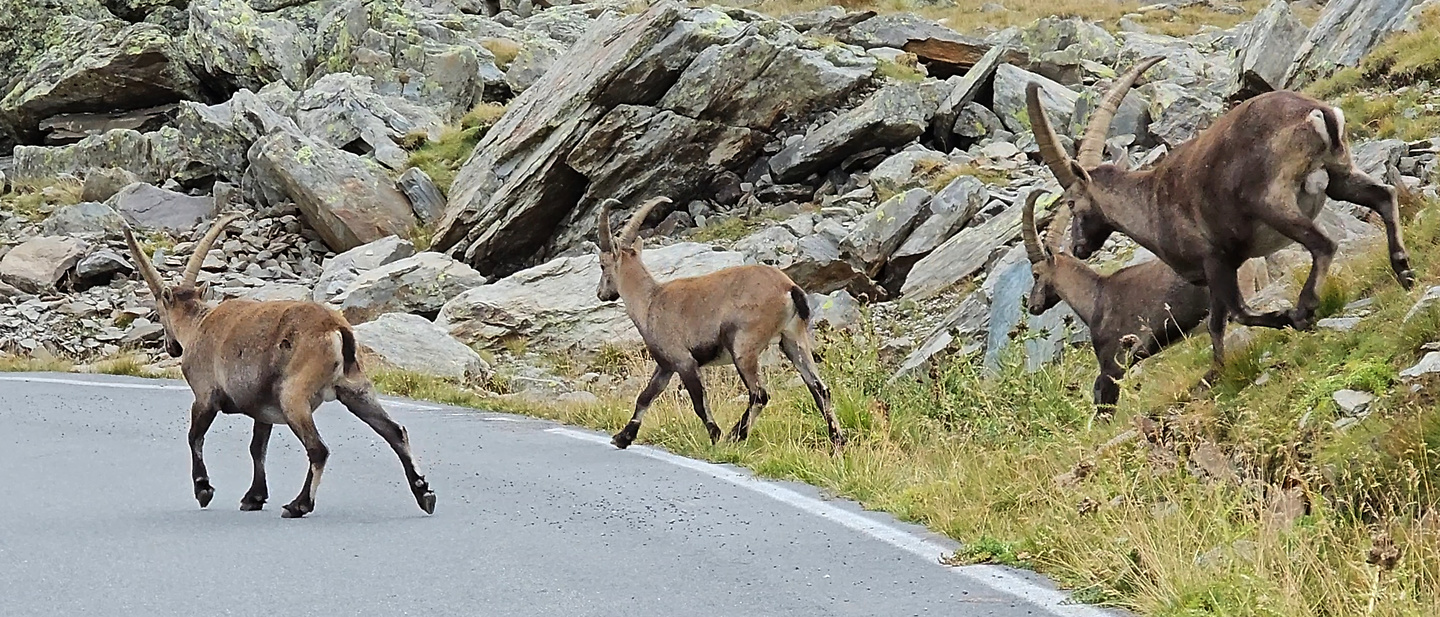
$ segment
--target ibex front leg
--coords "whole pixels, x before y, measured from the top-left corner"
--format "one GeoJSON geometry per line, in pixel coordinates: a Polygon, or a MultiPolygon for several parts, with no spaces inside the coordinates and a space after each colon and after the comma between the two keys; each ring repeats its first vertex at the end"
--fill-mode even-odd
{"type": "Polygon", "coordinates": [[[273,425],[256,419],[250,450],[254,467],[252,485],[241,501],[240,507],[241,511],[256,511],[261,510],[268,499],[268,489],[265,468],[265,462],[270,438],[272,434],[273,425]]]}
{"type": "Polygon", "coordinates": [[[203,458],[203,448],[205,436],[217,415],[218,409],[212,401],[197,397],[192,406],[188,439],[192,460],[192,478],[195,497],[201,508],[207,507],[214,495],[214,490],[209,481],[208,474],[203,458]]]}

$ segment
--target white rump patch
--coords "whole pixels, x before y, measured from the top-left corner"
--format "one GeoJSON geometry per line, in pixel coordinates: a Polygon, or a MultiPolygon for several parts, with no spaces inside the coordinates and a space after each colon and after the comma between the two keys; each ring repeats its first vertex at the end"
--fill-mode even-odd
{"type": "Polygon", "coordinates": [[[1338,107],[1331,107],[1334,114],[1337,127],[1337,134],[1343,138],[1345,134],[1345,118],[1343,110],[1338,107]]]}
{"type": "Polygon", "coordinates": [[[1315,109],[1310,112],[1307,117],[1307,121],[1313,126],[1325,144],[1327,149],[1333,148],[1336,145],[1331,142],[1324,118],[1324,114],[1320,109],[1315,109]]]}

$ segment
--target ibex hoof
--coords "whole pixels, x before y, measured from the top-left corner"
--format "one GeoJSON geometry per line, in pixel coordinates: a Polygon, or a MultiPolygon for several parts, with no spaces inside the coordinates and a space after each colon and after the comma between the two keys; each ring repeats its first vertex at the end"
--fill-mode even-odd
{"type": "Polygon", "coordinates": [[[1415,280],[1415,275],[1412,269],[1405,269],[1397,274],[1397,278],[1402,288],[1408,290],[1413,287],[1415,280]]]}
{"type": "Polygon", "coordinates": [[[292,503],[283,506],[281,516],[287,519],[304,517],[306,515],[312,510],[312,508],[305,506],[292,503]]]}
{"type": "Polygon", "coordinates": [[[201,487],[197,487],[195,491],[195,497],[201,508],[207,507],[212,500],[214,495],[214,488],[207,486],[201,487]]]}
{"type": "Polygon", "coordinates": [[[727,440],[734,442],[741,442],[748,439],[748,430],[744,430],[740,427],[736,425],[727,435],[727,440]]]}
{"type": "Polygon", "coordinates": [[[240,507],[240,511],[262,511],[266,500],[262,498],[247,497],[241,500],[240,507]]]}
{"type": "Polygon", "coordinates": [[[711,426],[707,429],[709,434],[710,440],[713,445],[717,444],[723,434],[721,430],[718,426],[711,426]]]}
{"type": "Polygon", "coordinates": [[[434,513],[436,502],[436,494],[432,491],[427,491],[421,495],[417,495],[417,502],[419,506],[427,515],[434,513]]]}

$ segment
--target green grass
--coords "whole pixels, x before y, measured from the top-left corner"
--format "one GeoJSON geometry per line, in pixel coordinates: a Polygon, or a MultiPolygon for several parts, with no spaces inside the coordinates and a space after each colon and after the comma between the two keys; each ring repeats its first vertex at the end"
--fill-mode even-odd
{"type": "Polygon", "coordinates": [[[1306,87],[1310,94],[1336,102],[1346,113],[1347,129],[1361,137],[1417,140],[1440,136],[1440,113],[1425,109],[1424,104],[1440,104],[1440,96],[1436,96],[1428,84],[1440,78],[1440,8],[1432,8],[1421,15],[1419,31],[1409,33],[1395,33],[1365,56],[1359,67],[1343,69],[1306,87]]]}
{"type": "Polygon", "coordinates": [[[76,204],[81,201],[82,187],[78,182],[53,182],[49,183],[15,186],[11,192],[0,196],[0,211],[9,212],[31,222],[38,222],[46,218],[57,208],[76,204]]]}
{"type": "Polygon", "coordinates": [[[885,60],[878,60],[876,67],[876,75],[893,81],[904,82],[919,82],[924,81],[926,77],[917,67],[917,58],[912,54],[902,54],[897,61],[885,60]]]}
{"type": "Polygon", "coordinates": [[[474,148],[490,127],[494,125],[504,113],[505,106],[491,103],[482,103],[462,117],[456,125],[444,128],[439,138],[434,141],[408,137],[405,142],[412,150],[408,163],[426,172],[442,192],[448,195],[448,191],[459,169],[469,157],[474,148]]]}
{"type": "Polygon", "coordinates": [[[690,239],[696,242],[708,243],[719,241],[737,241],[746,237],[759,228],[759,222],[739,216],[716,217],[713,222],[707,222],[707,225],[694,231],[690,239]]]}

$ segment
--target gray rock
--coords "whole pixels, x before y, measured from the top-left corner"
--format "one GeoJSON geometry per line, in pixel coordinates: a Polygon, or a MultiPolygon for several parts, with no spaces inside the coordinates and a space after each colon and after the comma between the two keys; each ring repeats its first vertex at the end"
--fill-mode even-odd
{"type": "Polygon", "coordinates": [[[136,109],[201,97],[199,84],[180,60],[171,36],[161,26],[145,23],[128,24],[114,19],[92,21],[66,16],[55,20],[46,50],[14,84],[0,102],[0,124],[28,141],[38,141],[39,122],[55,114],[136,109]]]}
{"type": "MultiPolygon", "coordinates": [[[[594,254],[556,259],[460,294],[444,306],[436,322],[464,343],[497,349],[506,340],[520,338],[528,342],[531,349],[595,352],[605,345],[632,346],[642,343],[621,302],[606,303],[598,301],[595,291],[600,275],[598,259],[594,254]]],[[[664,281],[687,276],[697,276],[743,263],[740,253],[714,250],[706,244],[680,243],[641,253],[643,260],[657,280],[664,281]]]]}
{"type": "Polygon", "coordinates": [[[755,263],[769,265],[784,269],[794,263],[799,237],[784,226],[773,226],[761,230],[734,243],[731,249],[744,255],[746,263],[755,263]]]}
{"type": "Polygon", "coordinates": [[[411,167],[405,171],[397,181],[397,188],[406,196],[416,217],[422,225],[428,226],[438,221],[443,215],[445,207],[445,198],[428,174],[416,167],[411,167]]]}
{"type": "Polygon", "coordinates": [[[357,146],[391,169],[401,169],[408,163],[408,154],[396,141],[412,132],[438,138],[443,120],[433,112],[398,97],[384,97],[372,91],[372,78],[346,73],[332,73],[324,76],[297,97],[293,116],[301,132],[314,139],[342,149],[357,146]]]}
{"type": "Polygon", "coordinates": [[[1284,0],[1274,0],[1243,27],[1235,61],[1236,84],[1231,88],[1236,92],[1260,93],[1265,91],[1283,89],[1285,81],[1285,75],[1308,32],[1307,28],[1291,13],[1288,2],[1284,0]]]}
{"type": "Polygon", "coordinates": [[[876,297],[876,289],[866,274],[842,257],[839,241],[824,233],[814,233],[799,237],[783,225],[764,229],[736,243],[732,248],[744,256],[744,262],[771,265],[779,268],[801,287],[812,293],[828,294],[840,290],[848,290],[854,294],[867,294],[876,297]]]}
{"type": "Polygon", "coordinates": [[[958,113],[952,130],[957,135],[973,142],[978,141],[985,137],[992,136],[1007,130],[999,117],[988,108],[978,103],[971,102],[964,105],[958,113]]]}
{"type": "Polygon", "coordinates": [[[251,146],[261,137],[276,132],[298,133],[299,129],[292,119],[277,111],[260,96],[248,90],[239,90],[226,102],[211,106],[188,101],[182,102],[176,114],[176,126],[187,142],[194,146],[190,151],[191,158],[207,172],[231,181],[239,181],[250,164],[247,154],[251,146]]]}
{"type": "Polygon", "coordinates": [[[1316,323],[1316,327],[1323,329],[1345,332],[1351,331],[1360,324],[1363,320],[1357,317],[1332,317],[1318,320],[1316,323]]]}
{"type": "Polygon", "coordinates": [[[132,225],[144,229],[161,229],[169,231],[188,231],[196,225],[209,220],[215,215],[215,203],[212,197],[193,197],[144,183],[136,183],[125,187],[106,203],[132,225]]]}
{"type": "Polygon", "coordinates": [[[1033,81],[1040,85],[1040,101],[1048,120],[1057,131],[1070,125],[1079,94],[1061,84],[1039,75],[1008,64],[1002,64],[997,68],[993,84],[994,90],[993,110],[1010,131],[1019,134],[1029,134],[1031,125],[1026,108],[1026,86],[1033,81]]]}
{"type": "Polygon", "coordinates": [[[241,296],[248,299],[258,301],[311,301],[311,290],[305,286],[289,283],[270,282],[251,290],[241,296]]]}
{"type": "Polygon", "coordinates": [[[491,368],[476,352],[454,338],[443,328],[420,316],[404,313],[387,313],[354,328],[357,343],[387,364],[403,370],[428,375],[456,379],[487,379],[491,368]]]}
{"type": "Polygon", "coordinates": [[[87,252],[89,245],[80,239],[60,236],[42,236],[25,242],[8,251],[0,261],[0,280],[25,292],[38,294],[54,290],[56,285],[80,260],[87,252]]]}
{"type": "Polygon", "coordinates": [[[1224,59],[1224,66],[1211,62],[1192,44],[1183,39],[1156,34],[1131,33],[1126,36],[1118,56],[1118,66],[1130,67],[1143,58],[1156,55],[1165,56],[1165,60],[1146,72],[1147,82],[1170,82],[1177,86],[1202,88],[1213,87],[1221,91],[1228,83],[1231,63],[1228,57],[1224,59]]]}
{"type": "Polygon", "coordinates": [[[1375,395],[1368,392],[1343,389],[1332,393],[1332,399],[1342,413],[1351,416],[1363,416],[1368,412],[1370,404],[1376,399],[1375,395]]]}
{"type": "Polygon", "coordinates": [[[93,280],[102,278],[107,278],[116,273],[127,273],[133,271],[133,265],[126,259],[114,251],[107,249],[100,249],[81,259],[76,265],[76,277],[81,280],[93,280]]]}
{"type": "Polygon", "coordinates": [[[254,10],[245,0],[192,0],[188,7],[189,25],[183,48],[192,66],[209,81],[226,90],[248,89],[257,90],[270,82],[283,81],[296,90],[304,86],[313,53],[313,37],[304,32],[293,22],[254,10]]]}
{"type": "Polygon", "coordinates": [[[1363,56],[1379,43],[1385,35],[1399,27],[1415,0],[1332,0],[1327,2],[1317,22],[1312,26],[1306,39],[1300,46],[1285,78],[1286,88],[1296,89],[1317,79],[1325,77],[1338,68],[1358,65],[1363,56]]]}
{"type": "Polygon", "coordinates": [[[1119,44],[1115,38],[1098,25],[1078,17],[1065,18],[1052,16],[1040,19],[1020,32],[1020,42],[1028,50],[1034,61],[1054,63],[1059,62],[1077,63],[1081,59],[1107,65],[1114,64],[1119,50],[1119,44]]]}
{"type": "Polygon", "coordinates": [[[938,105],[938,101],[928,100],[920,84],[900,82],[888,84],[857,107],[844,113],[807,134],[798,142],[783,149],[770,160],[770,168],[777,182],[798,181],[815,172],[831,166],[853,154],[874,148],[900,146],[924,134],[938,105]]]}
{"type": "Polygon", "coordinates": [[[868,48],[886,47],[904,49],[908,42],[930,39],[962,43],[979,44],[976,40],[965,37],[951,29],[937,23],[910,13],[893,13],[872,17],[845,29],[838,38],[843,42],[868,48]]]}
{"type": "Polygon", "coordinates": [[[841,243],[842,253],[873,277],[878,274],[889,258],[909,236],[912,230],[931,216],[928,205],[932,194],[927,190],[917,188],[896,195],[860,218],[852,232],[841,243]]]}
{"type": "Polygon", "coordinates": [[[1440,286],[1434,286],[1427,289],[1420,299],[1407,311],[1403,321],[1408,322],[1413,318],[1426,312],[1434,306],[1440,301],[1440,286]]]}
{"type": "Polygon", "coordinates": [[[395,236],[389,236],[357,247],[336,255],[325,262],[323,271],[314,287],[313,297],[316,302],[327,302],[345,291],[361,274],[390,263],[413,256],[416,250],[411,242],[395,236]]]}
{"type": "Polygon", "coordinates": [[[989,327],[990,307],[986,294],[979,289],[965,297],[958,306],[945,316],[918,347],[905,358],[891,381],[916,374],[916,370],[925,366],[934,359],[945,356],[968,356],[984,349],[984,338],[989,327]]]}
{"type": "Polygon", "coordinates": [[[41,230],[43,234],[51,236],[86,234],[118,234],[127,226],[124,218],[111,207],[103,203],[84,202],[77,204],[58,208],[42,223],[41,230]]]}
{"type": "Polygon", "coordinates": [[[860,67],[838,66],[829,61],[823,52],[780,46],[758,35],[751,35],[732,44],[712,47],[700,53],[659,103],[661,107],[691,118],[769,131],[783,118],[804,118],[813,110],[834,107],[852,91],[866,81],[874,70],[875,62],[856,59],[860,67]]]}
{"type": "Polygon", "coordinates": [[[467,290],[484,285],[485,277],[468,266],[440,253],[424,252],[398,260],[363,273],[352,282],[346,290],[331,300],[352,324],[364,323],[385,313],[404,312],[430,316],[438,312],[445,303],[467,290]]]}
{"type": "Polygon", "coordinates": [[[1149,125],[1149,131],[1158,142],[1168,146],[1171,150],[1194,137],[1224,113],[1224,107],[1216,100],[1195,94],[1194,89],[1181,87],[1172,83],[1152,83],[1138,88],[1150,101],[1150,115],[1153,119],[1149,125]]]}
{"type": "Polygon", "coordinates": [[[105,202],[125,187],[140,181],[138,177],[123,168],[110,168],[98,169],[86,174],[83,181],[82,194],[82,200],[89,202],[105,202]]]}
{"type": "Polygon", "coordinates": [[[1440,0],[1420,0],[1413,5],[1406,13],[1404,18],[1396,30],[1402,32],[1415,32],[1419,31],[1422,25],[1421,17],[1423,13],[1434,10],[1438,6],[1440,6],[1440,0]]]}
{"type": "Polygon", "coordinates": [[[636,50],[638,57],[621,71],[607,87],[602,100],[613,100],[618,103],[649,104],[661,100],[702,51],[736,41],[747,31],[748,23],[731,17],[717,5],[688,11],[653,45],[636,50]]]}
{"type": "MultiPolygon", "coordinates": [[[[0,93],[8,93],[16,80],[27,72],[34,63],[51,46],[46,34],[60,26],[56,23],[68,17],[89,21],[105,20],[114,17],[99,0],[0,0],[0,14],[6,15],[6,19],[0,21],[0,93]]],[[[6,151],[4,139],[0,137],[0,151],[6,151]]]]}
{"type": "Polygon", "coordinates": [[[1418,363],[1400,372],[1399,376],[1404,380],[1408,381],[1430,374],[1440,373],[1440,351],[1432,351],[1427,353],[1418,363]]]}
{"type": "Polygon", "coordinates": [[[248,153],[258,181],[292,200],[299,208],[306,220],[332,250],[341,252],[387,236],[407,233],[417,224],[408,201],[382,173],[368,165],[360,157],[315,140],[289,133],[276,133],[257,141],[248,153]]]}
{"type": "Polygon", "coordinates": [[[901,289],[902,295],[916,299],[922,299],[935,294],[976,273],[986,265],[995,249],[1018,238],[1020,231],[1020,208],[1013,206],[980,225],[964,229],[938,247],[924,258],[915,263],[901,289]]]}
{"type": "Polygon", "coordinates": [[[877,195],[886,198],[907,190],[927,185],[935,173],[950,165],[949,159],[940,153],[916,147],[901,151],[887,158],[873,168],[869,174],[870,181],[877,195]]]}
{"type": "Polygon", "coordinates": [[[983,182],[971,176],[959,176],[948,184],[929,201],[931,216],[919,224],[894,254],[895,258],[918,258],[929,253],[966,226],[974,215],[989,201],[989,194],[983,182]]]}
{"type": "MultiPolygon", "coordinates": [[[[1149,103],[1144,94],[1136,90],[1131,90],[1123,100],[1121,105],[1113,117],[1107,139],[1124,135],[1133,135],[1142,138],[1147,137],[1151,119],[1149,103]]],[[[1113,80],[1104,80],[1081,92],[1076,100],[1076,104],[1068,130],[1070,135],[1083,135],[1086,125],[1098,104],[1113,83],[1113,80]]]]}
{"type": "Polygon", "coordinates": [[[62,174],[70,174],[79,177],[87,176],[97,170],[119,168],[128,170],[142,181],[156,183],[169,179],[188,160],[182,145],[180,133],[174,128],[168,127],[146,134],[127,129],[119,129],[85,138],[76,143],[58,147],[15,146],[11,180],[17,183],[45,183],[62,174]]]}
{"type": "Polygon", "coordinates": [[[1396,139],[1365,141],[1352,144],[1351,149],[1352,159],[1357,167],[1374,178],[1384,181],[1389,170],[1398,166],[1401,158],[1408,153],[1409,147],[1406,142],[1396,139]]]}
{"type": "Polygon", "coordinates": [[[960,129],[969,127],[957,121],[964,110],[974,107],[989,110],[974,103],[974,99],[985,85],[990,82],[1006,50],[1004,45],[995,45],[977,61],[954,86],[941,102],[932,121],[932,131],[939,141],[939,148],[946,151],[952,146],[951,133],[960,133],[962,137],[976,138],[980,135],[969,135],[969,129],[962,133],[960,129]]]}
{"type": "Polygon", "coordinates": [[[844,290],[837,290],[827,295],[815,293],[808,294],[808,301],[810,305],[812,316],[812,323],[817,326],[824,324],[833,329],[842,330],[855,328],[859,325],[862,317],[860,304],[851,294],[844,290]]]}

